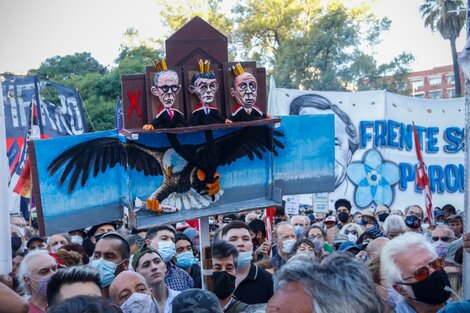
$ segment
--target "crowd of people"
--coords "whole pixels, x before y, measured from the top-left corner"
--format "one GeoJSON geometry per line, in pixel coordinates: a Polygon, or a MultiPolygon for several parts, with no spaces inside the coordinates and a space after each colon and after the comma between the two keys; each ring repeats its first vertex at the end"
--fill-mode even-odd
{"type": "Polygon", "coordinates": [[[287,216],[281,207],[276,210],[271,234],[263,210],[209,217],[211,249],[201,249],[198,225],[189,221],[152,227],[148,229],[130,230],[116,222],[103,223],[92,227],[44,237],[39,235],[37,224],[28,222],[20,215],[10,215],[12,242],[12,273],[0,277],[0,312],[62,313],[105,312],[160,312],[164,313],[195,312],[222,312],[357,313],[394,312],[398,313],[457,312],[470,312],[470,301],[462,301],[462,271],[463,255],[470,252],[470,233],[464,233],[462,214],[450,204],[434,210],[435,223],[430,224],[423,209],[415,204],[402,210],[392,210],[384,204],[352,214],[352,204],[344,198],[335,201],[335,210],[326,214],[317,214],[307,209],[294,216],[287,216]]]}

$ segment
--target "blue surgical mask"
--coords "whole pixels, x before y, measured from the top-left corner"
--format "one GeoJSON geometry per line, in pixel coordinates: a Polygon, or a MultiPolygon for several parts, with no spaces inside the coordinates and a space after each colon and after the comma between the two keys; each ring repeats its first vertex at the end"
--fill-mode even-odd
{"type": "Polygon", "coordinates": [[[172,258],[176,253],[175,243],[173,241],[169,240],[167,241],[159,241],[158,244],[158,252],[162,258],[164,262],[169,262],[172,258]]]}
{"type": "Polygon", "coordinates": [[[100,279],[101,287],[105,287],[110,285],[114,279],[115,277],[115,273],[117,266],[118,265],[114,263],[106,260],[102,258],[94,260],[89,264],[100,272],[100,279]]]}
{"type": "Polygon", "coordinates": [[[297,238],[300,238],[302,235],[304,231],[304,228],[301,226],[294,226],[295,231],[297,238]]]}
{"type": "Polygon", "coordinates": [[[186,252],[176,255],[176,265],[182,268],[188,268],[197,263],[197,261],[192,252],[186,252]]]}
{"type": "Polygon", "coordinates": [[[251,250],[247,252],[239,252],[239,255],[237,261],[237,266],[238,270],[243,268],[250,264],[253,258],[251,250]]]}

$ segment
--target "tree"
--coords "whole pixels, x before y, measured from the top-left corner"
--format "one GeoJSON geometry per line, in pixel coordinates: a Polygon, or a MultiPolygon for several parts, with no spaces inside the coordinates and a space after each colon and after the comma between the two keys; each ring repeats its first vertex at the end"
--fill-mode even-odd
{"type": "Polygon", "coordinates": [[[424,20],[425,27],[429,27],[433,32],[438,31],[444,39],[450,41],[455,81],[455,87],[456,95],[458,96],[462,95],[460,79],[460,72],[457,58],[456,41],[460,34],[461,30],[465,24],[466,16],[466,9],[462,0],[424,0],[424,3],[418,8],[424,20]]]}
{"type": "Polygon", "coordinates": [[[289,88],[297,88],[315,90],[349,90],[388,89],[392,91],[399,91],[397,85],[406,81],[406,75],[409,71],[409,64],[414,58],[410,55],[405,53],[386,64],[378,65],[373,55],[365,52],[365,47],[370,47],[378,43],[380,34],[390,26],[390,21],[386,19],[380,20],[363,10],[353,9],[348,9],[340,3],[332,1],[325,12],[318,14],[307,32],[284,41],[275,51],[273,73],[279,85],[289,88]]]}
{"type": "Polygon", "coordinates": [[[106,69],[95,59],[91,55],[89,52],[83,52],[81,53],[76,53],[72,55],[62,56],[56,56],[49,58],[42,62],[39,68],[28,74],[35,74],[43,78],[58,82],[71,78],[74,76],[80,76],[89,73],[105,73],[106,69]]]}

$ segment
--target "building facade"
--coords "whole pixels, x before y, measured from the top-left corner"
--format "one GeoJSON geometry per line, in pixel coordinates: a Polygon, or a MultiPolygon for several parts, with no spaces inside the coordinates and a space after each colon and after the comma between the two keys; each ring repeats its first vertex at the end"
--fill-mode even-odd
{"type": "MultiPolygon", "coordinates": [[[[453,67],[451,64],[446,66],[436,67],[429,70],[414,72],[410,73],[408,80],[408,89],[410,92],[410,96],[429,99],[446,99],[455,97],[455,83],[453,67]]],[[[460,67],[460,79],[463,93],[465,86],[464,75],[460,67]]]]}

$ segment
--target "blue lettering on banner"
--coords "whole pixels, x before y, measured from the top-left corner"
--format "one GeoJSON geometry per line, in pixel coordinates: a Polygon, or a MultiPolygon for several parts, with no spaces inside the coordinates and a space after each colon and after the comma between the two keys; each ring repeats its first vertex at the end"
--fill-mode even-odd
{"type": "MultiPolygon", "coordinates": [[[[462,192],[464,191],[464,166],[462,165],[448,164],[443,167],[440,165],[431,165],[427,166],[427,171],[432,194],[433,193],[441,194],[445,192],[451,193],[462,192]]],[[[421,188],[415,183],[416,177],[416,164],[406,163],[399,163],[400,178],[399,183],[399,189],[404,191],[408,189],[408,183],[413,182],[413,187],[416,192],[422,192],[421,188]]]]}
{"type": "Polygon", "coordinates": [[[450,127],[445,130],[444,135],[444,140],[449,144],[445,145],[444,144],[443,150],[448,153],[456,153],[464,150],[464,128],[450,127]]]}

